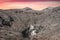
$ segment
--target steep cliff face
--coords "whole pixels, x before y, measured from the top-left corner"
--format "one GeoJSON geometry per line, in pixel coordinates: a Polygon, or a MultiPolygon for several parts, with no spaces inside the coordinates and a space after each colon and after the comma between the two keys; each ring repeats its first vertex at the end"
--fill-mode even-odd
{"type": "Polygon", "coordinates": [[[60,7],[52,7],[44,9],[40,11],[34,10],[30,8],[26,7],[27,8],[19,9],[14,9],[4,10],[0,10],[0,40],[60,40],[60,7]],[[32,25],[32,26],[31,27],[31,25],[32,25]],[[23,33],[22,34],[22,32],[23,32],[23,33]],[[32,35],[32,33],[33,33],[33,34],[32,35]],[[35,35],[34,36],[34,34],[35,34],[35,35]],[[25,36],[25,37],[24,38],[24,36],[25,36]]]}

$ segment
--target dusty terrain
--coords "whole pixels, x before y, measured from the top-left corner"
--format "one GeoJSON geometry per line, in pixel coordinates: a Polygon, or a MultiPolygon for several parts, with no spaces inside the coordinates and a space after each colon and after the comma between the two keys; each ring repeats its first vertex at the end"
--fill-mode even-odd
{"type": "MultiPolygon", "coordinates": [[[[37,11],[38,10],[34,10],[30,8],[26,7],[27,8],[19,9],[14,9],[4,10],[0,9],[0,17],[4,19],[5,21],[5,19],[10,20],[9,18],[10,15],[13,19],[14,20],[11,25],[7,24],[9,25],[6,24],[2,24],[1,22],[2,20],[1,18],[0,25],[1,23],[0,28],[0,40],[60,40],[60,7],[52,7],[41,10],[37,11]],[[28,28],[30,25],[36,26],[35,27],[38,31],[38,33],[37,34],[33,36],[29,34],[28,35],[27,37],[23,37],[22,31],[28,28]],[[40,29],[39,30],[39,28],[40,28],[40,29]]],[[[11,22],[12,21],[10,21],[10,22],[11,22]]]]}

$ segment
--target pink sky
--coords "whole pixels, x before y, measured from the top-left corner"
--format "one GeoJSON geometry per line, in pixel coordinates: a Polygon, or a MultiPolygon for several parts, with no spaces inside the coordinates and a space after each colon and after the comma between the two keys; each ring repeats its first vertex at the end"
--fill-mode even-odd
{"type": "Polygon", "coordinates": [[[45,1],[60,1],[60,0],[0,0],[0,2],[33,2],[36,1],[34,2],[45,1]]]}
{"type": "Polygon", "coordinates": [[[29,7],[36,10],[40,10],[46,8],[47,7],[51,7],[60,6],[60,0],[0,0],[0,9],[17,9],[15,8],[20,9],[25,7],[29,7]]]}
{"type": "Polygon", "coordinates": [[[15,8],[20,9],[25,7],[29,7],[36,10],[40,10],[46,8],[47,7],[51,7],[60,6],[60,2],[53,2],[50,1],[46,2],[0,2],[0,9],[17,9],[15,8]]]}

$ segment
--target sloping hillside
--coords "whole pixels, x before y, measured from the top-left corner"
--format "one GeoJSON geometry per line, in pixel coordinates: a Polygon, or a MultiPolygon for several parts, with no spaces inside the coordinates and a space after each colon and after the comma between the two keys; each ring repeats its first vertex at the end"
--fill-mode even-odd
{"type": "Polygon", "coordinates": [[[25,7],[27,8],[19,9],[14,9],[4,10],[0,9],[0,40],[60,40],[60,7],[52,7],[41,10],[40,11],[31,9],[32,8],[25,7]],[[35,35],[31,32],[35,31],[36,35],[35,35]],[[32,26],[32,30],[31,28],[32,26]]]}

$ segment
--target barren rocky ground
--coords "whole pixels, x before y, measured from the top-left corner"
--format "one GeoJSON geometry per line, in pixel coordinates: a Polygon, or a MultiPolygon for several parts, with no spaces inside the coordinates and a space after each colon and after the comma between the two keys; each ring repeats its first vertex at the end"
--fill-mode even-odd
{"type": "Polygon", "coordinates": [[[26,7],[27,8],[19,9],[12,9],[4,10],[0,9],[0,40],[60,40],[60,7],[52,7],[41,10],[37,11],[39,10],[34,10],[30,8],[26,7]],[[33,30],[36,30],[36,35],[31,34],[33,30]],[[29,31],[31,26],[34,26],[34,28],[31,32],[29,31]]]}

